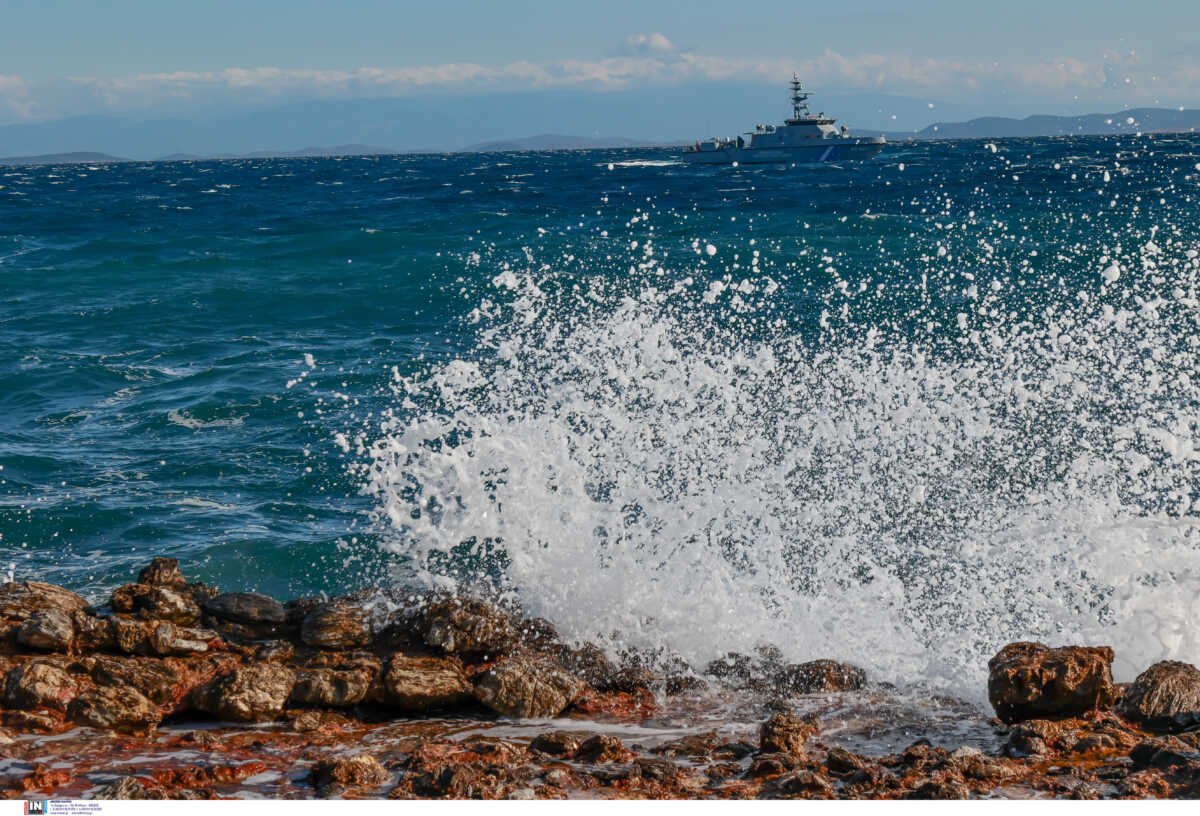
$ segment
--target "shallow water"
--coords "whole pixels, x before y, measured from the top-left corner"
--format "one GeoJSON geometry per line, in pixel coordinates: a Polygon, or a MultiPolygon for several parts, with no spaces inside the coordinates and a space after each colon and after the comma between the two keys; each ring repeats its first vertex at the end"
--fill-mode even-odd
{"type": "Polygon", "coordinates": [[[1200,392],[1197,365],[1200,136],[1148,136],[897,145],[866,165],[734,169],[681,167],[662,151],[254,160],[0,169],[0,572],[61,582],[99,599],[151,555],[176,555],[189,575],[223,587],[290,595],[396,583],[490,583],[571,636],[676,653],[696,663],[770,642],[789,660],[834,657],[864,664],[876,678],[981,702],[986,659],[1009,639],[1111,643],[1120,680],[1163,656],[1197,660],[1200,392]]]}

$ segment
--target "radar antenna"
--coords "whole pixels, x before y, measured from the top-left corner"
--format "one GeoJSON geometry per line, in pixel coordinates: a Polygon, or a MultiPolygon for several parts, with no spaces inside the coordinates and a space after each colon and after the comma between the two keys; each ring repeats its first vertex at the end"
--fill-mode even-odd
{"type": "Polygon", "coordinates": [[[793,106],[793,119],[799,119],[803,116],[806,117],[810,115],[807,103],[809,96],[798,77],[794,72],[791,84],[791,99],[793,106]]]}

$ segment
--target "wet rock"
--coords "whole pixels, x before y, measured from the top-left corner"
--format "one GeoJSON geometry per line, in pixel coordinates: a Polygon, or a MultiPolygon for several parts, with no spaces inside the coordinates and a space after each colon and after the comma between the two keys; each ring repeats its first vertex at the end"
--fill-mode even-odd
{"type": "Polygon", "coordinates": [[[298,670],[296,674],[296,682],[291,695],[291,704],[300,705],[347,707],[361,703],[366,699],[374,678],[371,672],[363,668],[343,670],[328,668],[298,670]]]}
{"type": "Polygon", "coordinates": [[[519,634],[510,616],[490,605],[475,599],[446,599],[431,603],[424,611],[421,622],[421,633],[425,642],[448,653],[462,656],[475,655],[494,657],[507,654],[518,642],[519,634]]]}
{"type": "Polygon", "coordinates": [[[620,670],[607,656],[603,650],[593,644],[586,644],[576,649],[560,645],[552,647],[549,651],[569,673],[581,679],[598,690],[606,690],[613,683],[620,670]]]}
{"type": "Polygon", "coordinates": [[[781,776],[763,792],[763,796],[800,796],[810,798],[829,798],[833,796],[833,787],[829,780],[820,774],[805,769],[801,769],[781,776]]]}
{"type": "Polygon", "coordinates": [[[776,683],[780,690],[794,694],[808,694],[815,693],[859,690],[865,685],[866,675],[863,670],[855,666],[831,660],[824,659],[798,664],[789,664],[776,675],[776,683]]]}
{"type": "Polygon", "coordinates": [[[514,655],[499,661],[475,680],[474,696],[486,706],[503,715],[528,718],[557,716],[585,690],[585,684],[567,673],[553,661],[535,656],[514,655]]]}
{"type": "Polygon", "coordinates": [[[84,692],[72,700],[67,710],[67,718],[78,724],[95,728],[135,733],[144,733],[154,728],[161,720],[160,708],[136,690],[127,686],[116,687],[101,686],[84,692]]]}
{"type": "Polygon", "coordinates": [[[1070,647],[1051,648],[1039,643],[1018,642],[1007,645],[989,661],[988,693],[990,702],[1001,720],[1011,723],[1043,716],[1067,716],[1109,706],[1115,701],[1116,693],[1111,677],[1112,649],[1108,647],[1070,647]]]}
{"type": "Polygon", "coordinates": [[[278,664],[269,663],[241,667],[219,676],[192,694],[194,707],[224,719],[237,722],[264,722],[273,720],[278,717],[290,695],[295,683],[295,674],[289,669],[278,664]]]}
{"type": "Polygon", "coordinates": [[[236,592],[221,594],[204,602],[202,606],[204,612],[217,621],[239,627],[249,636],[268,637],[277,634],[285,622],[286,614],[283,606],[273,598],[257,593],[236,592]]]}
{"type": "Polygon", "coordinates": [[[960,800],[971,798],[971,790],[962,780],[952,776],[942,776],[944,777],[933,778],[925,782],[904,797],[906,799],[945,800],[960,800]]]}
{"type": "Polygon", "coordinates": [[[1168,737],[1147,739],[1141,742],[1130,751],[1129,757],[1134,766],[1141,769],[1152,768],[1163,770],[1182,767],[1194,767],[1200,770],[1200,752],[1178,739],[1168,737]]]}
{"type": "Polygon", "coordinates": [[[714,731],[690,735],[674,740],[665,743],[652,749],[653,753],[671,757],[687,757],[697,759],[710,757],[719,742],[718,734],[714,731]]]}
{"type": "Polygon", "coordinates": [[[179,566],[178,560],[174,558],[156,557],[151,562],[139,572],[137,583],[148,585],[175,587],[181,587],[187,583],[185,578],[179,566]]]}
{"type": "Polygon", "coordinates": [[[389,704],[408,711],[422,711],[459,705],[470,698],[472,688],[458,659],[396,654],[390,660],[383,678],[385,699],[389,704]]]}
{"type": "Polygon", "coordinates": [[[53,733],[59,730],[63,723],[63,711],[48,711],[44,709],[37,711],[31,711],[11,710],[3,712],[3,721],[5,726],[20,733],[53,733]]]}
{"type": "Polygon", "coordinates": [[[74,679],[63,669],[49,663],[32,662],[17,667],[9,671],[6,678],[5,701],[7,706],[19,709],[47,708],[64,711],[78,692],[78,687],[74,679]]]}
{"type": "Polygon", "coordinates": [[[578,750],[584,738],[580,733],[559,730],[538,735],[530,744],[530,749],[558,757],[569,758],[573,757],[578,750]]]}
{"type": "Polygon", "coordinates": [[[20,644],[36,650],[65,653],[71,650],[75,636],[75,627],[70,613],[62,609],[50,608],[35,611],[17,628],[16,639],[20,644]]]}
{"type": "Polygon", "coordinates": [[[781,712],[773,715],[760,727],[760,750],[764,753],[781,753],[797,755],[802,754],[807,739],[819,731],[819,721],[813,716],[802,716],[781,712]]]}
{"type": "Polygon", "coordinates": [[[603,734],[597,734],[585,740],[578,749],[574,758],[578,761],[596,763],[620,762],[632,758],[632,754],[618,738],[603,734]]]}
{"type": "Polygon", "coordinates": [[[727,742],[717,746],[712,753],[712,758],[720,760],[732,760],[737,761],[752,755],[757,750],[755,746],[745,741],[739,740],[737,741],[727,742]]]}
{"type": "Polygon", "coordinates": [[[668,674],[664,679],[664,691],[666,695],[673,696],[692,691],[701,691],[707,688],[707,683],[704,679],[692,674],[668,674]]]}
{"type": "Polygon", "coordinates": [[[166,800],[166,795],[161,791],[149,788],[140,780],[132,776],[123,776],[109,783],[93,794],[92,798],[98,800],[166,800]]]}
{"type": "Polygon", "coordinates": [[[379,787],[391,779],[391,775],[383,767],[375,757],[369,754],[364,753],[353,756],[321,760],[313,768],[308,778],[323,796],[335,795],[346,789],[373,789],[379,787]]]}
{"type": "Polygon", "coordinates": [[[896,761],[899,765],[911,768],[921,768],[942,763],[948,759],[949,753],[945,749],[933,746],[927,739],[919,739],[904,749],[898,756],[896,761]]]}
{"type": "MultiPolygon", "coordinates": [[[[654,781],[667,782],[676,780],[680,775],[680,767],[668,759],[640,757],[633,761],[642,778],[654,781]]],[[[739,768],[734,771],[736,773],[739,768]]]]}
{"type": "Polygon", "coordinates": [[[828,750],[825,764],[831,773],[842,775],[851,774],[863,768],[867,763],[864,758],[843,748],[833,747],[828,750]]]}
{"type": "Polygon", "coordinates": [[[366,612],[359,606],[341,601],[336,601],[325,605],[309,613],[303,620],[301,627],[301,640],[309,646],[328,649],[350,649],[367,645],[371,639],[366,612]]]}
{"type": "Polygon", "coordinates": [[[1200,670],[1190,664],[1177,661],[1161,661],[1142,672],[1126,690],[1118,706],[1119,713],[1151,730],[1171,732],[1183,731],[1200,724],[1200,670]]]}

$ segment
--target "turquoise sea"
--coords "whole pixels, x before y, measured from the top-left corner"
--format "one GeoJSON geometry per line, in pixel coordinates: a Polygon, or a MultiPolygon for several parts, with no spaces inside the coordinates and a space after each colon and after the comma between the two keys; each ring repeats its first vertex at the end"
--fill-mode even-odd
{"type": "Polygon", "coordinates": [[[1200,658],[1194,622],[1200,578],[1200,135],[897,143],[867,164],[721,168],[684,167],[663,149],[0,167],[0,573],[61,583],[99,601],[153,555],[176,556],[189,576],[227,588],[290,596],[396,584],[489,585],[578,637],[659,646],[699,660],[749,642],[778,642],[791,657],[851,657],[878,675],[921,679],[951,689],[977,688],[986,656],[1017,636],[1114,644],[1119,675],[1163,657],[1200,658]]]}

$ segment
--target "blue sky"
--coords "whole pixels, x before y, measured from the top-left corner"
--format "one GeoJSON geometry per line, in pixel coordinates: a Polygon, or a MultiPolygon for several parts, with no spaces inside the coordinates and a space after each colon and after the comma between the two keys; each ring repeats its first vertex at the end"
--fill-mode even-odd
{"type": "Polygon", "coordinates": [[[546,2],[542,0],[434,0],[313,2],[309,0],[213,0],[189,4],[144,0],[111,0],[107,3],[55,0],[2,0],[0,35],[0,125],[82,114],[207,115],[308,100],[460,93],[575,89],[608,93],[656,87],[732,82],[778,84],[795,68],[813,85],[829,92],[892,94],[971,105],[986,113],[1080,112],[1143,105],[1200,107],[1200,3],[1194,0],[1005,2],[921,0],[839,3],[780,0],[546,2]]]}

